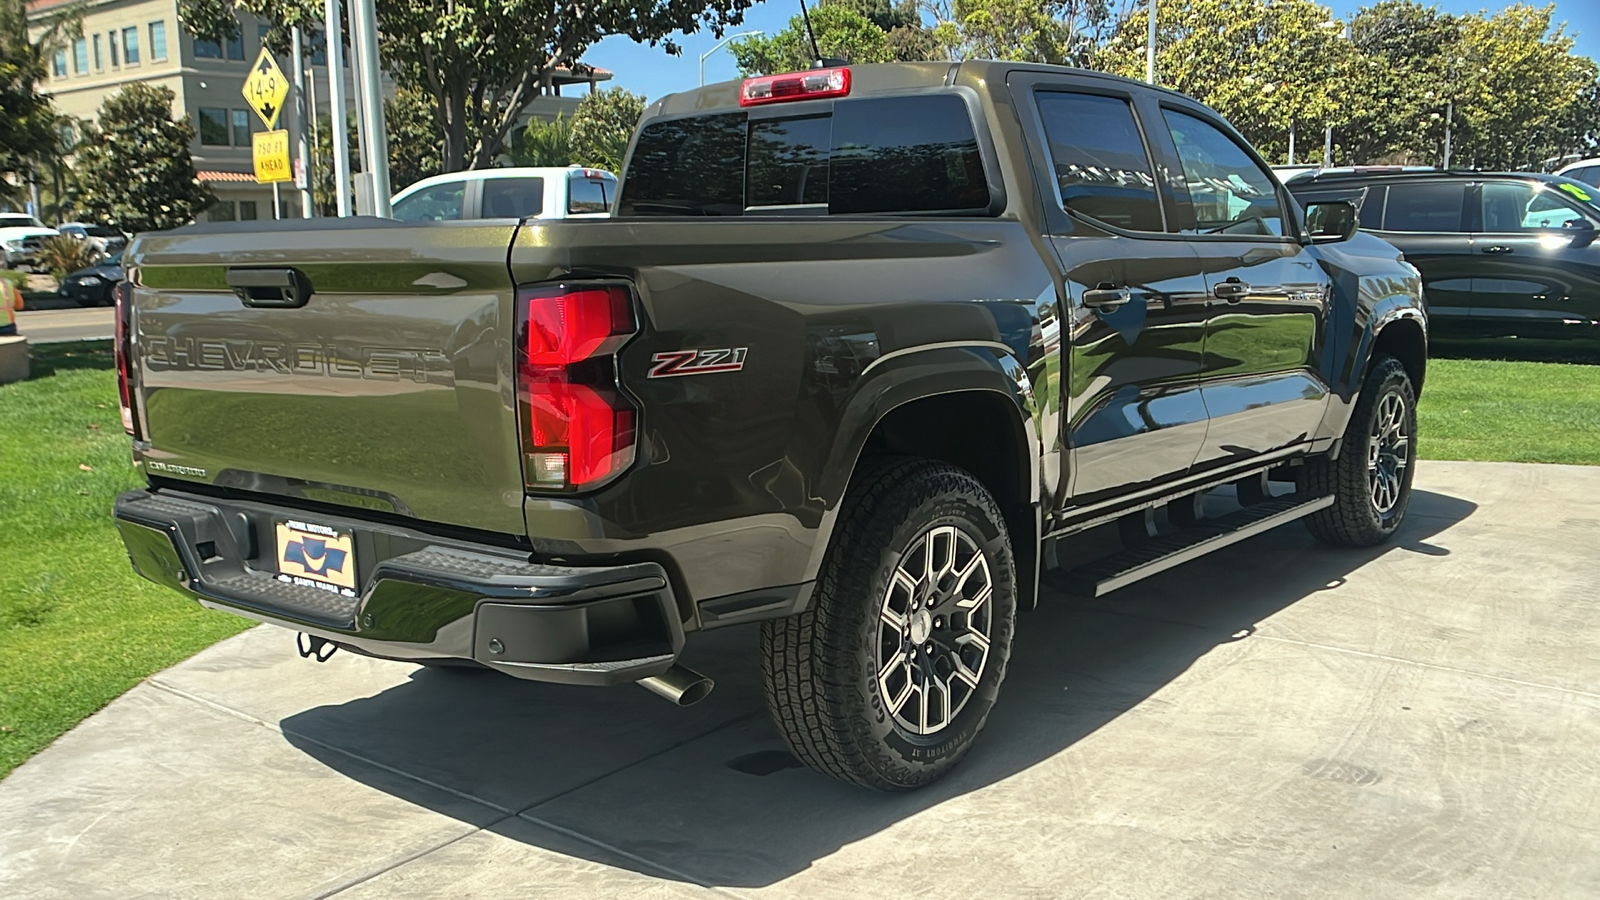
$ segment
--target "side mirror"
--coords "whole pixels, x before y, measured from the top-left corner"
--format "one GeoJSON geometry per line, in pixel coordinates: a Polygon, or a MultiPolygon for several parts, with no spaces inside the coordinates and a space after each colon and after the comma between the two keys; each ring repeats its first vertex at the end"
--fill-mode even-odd
{"type": "Polygon", "coordinates": [[[1597,240],[1597,230],[1594,224],[1584,217],[1566,221],[1563,228],[1570,233],[1571,239],[1570,247],[1578,248],[1588,247],[1597,240]]]}
{"type": "Polygon", "coordinates": [[[1359,227],[1358,212],[1353,202],[1345,200],[1311,202],[1306,208],[1306,227],[1315,243],[1327,243],[1347,241],[1357,233],[1359,227]]]}

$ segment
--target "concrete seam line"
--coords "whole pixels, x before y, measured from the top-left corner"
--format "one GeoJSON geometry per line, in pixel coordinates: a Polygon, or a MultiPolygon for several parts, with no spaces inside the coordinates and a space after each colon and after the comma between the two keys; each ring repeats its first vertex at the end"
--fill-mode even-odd
{"type": "Polygon", "coordinates": [[[530,823],[624,858],[646,867],[658,870],[676,879],[694,884],[722,895],[743,898],[745,894],[714,885],[704,880],[666,865],[630,852],[575,830],[549,822],[523,812],[518,817],[530,823]]]}
{"type": "Polygon", "coordinates": [[[1289,644],[1388,661],[1455,674],[1492,680],[1520,686],[1535,688],[1592,699],[1600,700],[1600,693],[1524,680],[1424,662],[1389,655],[1334,646],[1256,633],[1251,638],[1289,644]]]}
{"type": "Polygon", "coordinates": [[[285,730],[279,725],[273,724],[179,689],[148,679],[152,685],[175,695],[268,729],[285,736],[292,735],[335,753],[434,789],[483,806],[508,816],[517,816],[517,811],[453,788],[429,780],[395,767],[369,758],[302,733],[285,730]]]}
{"type": "Polygon", "coordinates": [[[312,895],[306,900],[324,900],[426,856],[473,835],[492,828],[517,817],[513,815],[508,815],[484,826],[470,826],[462,833],[443,840],[389,863],[346,879],[333,887],[312,895]]]}

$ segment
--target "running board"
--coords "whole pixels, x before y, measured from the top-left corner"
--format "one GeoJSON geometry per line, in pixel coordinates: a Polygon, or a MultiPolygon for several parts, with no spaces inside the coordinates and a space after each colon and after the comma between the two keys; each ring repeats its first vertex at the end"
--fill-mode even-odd
{"type": "Polygon", "coordinates": [[[1265,501],[1169,535],[1154,537],[1139,545],[1071,570],[1050,572],[1046,577],[1049,584],[1069,594],[1088,597],[1099,597],[1138,581],[1328,507],[1335,503],[1333,495],[1307,499],[1301,495],[1289,495],[1265,501]]]}

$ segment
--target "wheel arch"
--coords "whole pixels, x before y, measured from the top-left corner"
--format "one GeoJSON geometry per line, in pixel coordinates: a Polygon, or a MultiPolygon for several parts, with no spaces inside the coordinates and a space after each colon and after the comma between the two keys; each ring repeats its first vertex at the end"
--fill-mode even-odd
{"type": "Polygon", "coordinates": [[[1021,605],[1036,602],[1040,523],[1039,488],[1040,452],[1032,387],[1022,365],[1005,345],[981,344],[929,347],[881,359],[866,371],[849,402],[821,484],[829,507],[808,568],[813,577],[831,541],[835,516],[850,482],[868,459],[886,455],[914,456],[945,461],[974,475],[995,498],[1004,514],[1015,557],[1021,605]]]}

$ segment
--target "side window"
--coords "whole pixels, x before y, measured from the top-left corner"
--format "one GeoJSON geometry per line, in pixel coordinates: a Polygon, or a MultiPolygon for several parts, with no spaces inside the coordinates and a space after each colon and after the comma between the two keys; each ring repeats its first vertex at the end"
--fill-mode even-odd
{"type": "Polygon", "coordinates": [[[1276,189],[1270,175],[1234,140],[1211,124],[1188,114],[1168,109],[1163,112],[1183,167],[1185,181],[1196,219],[1192,226],[1180,229],[1187,233],[1223,233],[1231,235],[1283,235],[1284,227],[1276,189]]]}
{"type": "Polygon", "coordinates": [[[953,93],[840,101],[835,106],[832,125],[832,148],[828,200],[830,214],[855,214],[945,211],[985,212],[991,201],[970,113],[962,99],[953,93]]]}
{"type": "Polygon", "coordinates": [[[609,205],[615,188],[605,179],[574,176],[568,179],[569,192],[567,210],[568,214],[587,213],[604,213],[609,211],[609,205]]]}
{"type": "Polygon", "coordinates": [[[1600,186],[1600,165],[1581,167],[1568,173],[1564,176],[1592,186],[1600,186]]]}
{"type": "Polygon", "coordinates": [[[483,185],[482,204],[482,218],[520,218],[528,216],[539,217],[543,211],[543,194],[544,180],[540,178],[510,178],[486,178],[483,185]]]}
{"type": "Polygon", "coordinates": [[[1384,230],[1406,232],[1435,232],[1450,233],[1463,231],[1462,218],[1465,196],[1465,184],[1460,182],[1421,182],[1394,184],[1389,186],[1384,218],[1384,230]]]}
{"type": "Polygon", "coordinates": [[[1059,197],[1064,208],[1122,229],[1153,232],[1166,230],[1151,163],[1129,103],[1122,98],[1042,90],[1035,97],[1045,131],[1059,197]]]}
{"type": "Polygon", "coordinates": [[[1375,230],[1381,228],[1386,197],[1387,187],[1379,185],[1368,188],[1359,209],[1359,227],[1363,229],[1375,230]]]}
{"type": "Polygon", "coordinates": [[[461,181],[431,186],[415,193],[396,204],[393,210],[396,220],[414,222],[456,220],[462,217],[465,186],[461,181]]]}
{"type": "Polygon", "coordinates": [[[1487,182],[1481,186],[1481,204],[1483,232],[1504,233],[1565,228],[1569,222],[1588,219],[1593,223],[1593,217],[1587,216],[1553,190],[1548,190],[1527,182],[1487,182]]]}

